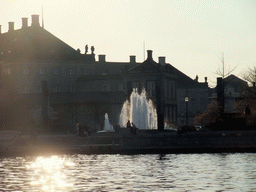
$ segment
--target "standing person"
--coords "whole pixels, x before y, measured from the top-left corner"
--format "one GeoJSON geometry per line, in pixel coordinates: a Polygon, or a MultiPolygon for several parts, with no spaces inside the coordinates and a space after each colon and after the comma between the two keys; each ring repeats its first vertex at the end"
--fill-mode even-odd
{"type": "Polygon", "coordinates": [[[133,129],[131,125],[130,120],[129,119],[127,123],[127,128],[129,128],[132,135],[133,132],[133,129]]]}
{"type": "Polygon", "coordinates": [[[76,125],[76,135],[79,135],[79,130],[80,126],[78,122],[76,125]]]}
{"type": "Polygon", "coordinates": [[[119,133],[120,125],[118,123],[115,127],[115,131],[117,135],[119,133]]]}
{"type": "Polygon", "coordinates": [[[131,124],[129,119],[127,123],[127,128],[131,128],[131,124]]]}
{"type": "Polygon", "coordinates": [[[133,134],[136,135],[136,133],[137,127],[132,123],[133,130],[133,134]]]}

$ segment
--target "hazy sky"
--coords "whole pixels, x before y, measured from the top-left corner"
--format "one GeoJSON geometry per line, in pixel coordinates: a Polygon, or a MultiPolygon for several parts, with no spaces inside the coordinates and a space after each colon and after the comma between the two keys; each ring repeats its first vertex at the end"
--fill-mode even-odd
{"type": "Polygon", "coordinates": [[[215,84],[217,75],[215,73],[222,64],[220,60],[224,52],[225,65],[226,71],[238,65],[233,74],[240,76],[251,67],[256,66],[256,0],[188,0],[184,1],[180,0],[63,0],[59,1],[55,0],[0,0],[0,25],[2,25],[2,33],[8,32],[8,22],[11,21],[15,22],[15,29],[21,28],[21,17],[29,17],[29,27],[31,23],[31,14],[40,14],[40,24],[42,24],[42,6],[43,4],[44,25],[47,30],[74,48],[79,48],[83,54],[85,44],[95,47],[96,60],[98,60],[98,54],[106,54],[106,61],[122,61],[129,62],[129,55],[136,55],[136,60],[141,63],[144,59],[143,44],[144,41],[146,50],[153,50],[153,57],[156,62],[159,56],[166,56],[166,61],[187,75],[194,79],[197,74],[199,77],[199,81],[203,81],[206,75],[211,86],[215,84]]]}

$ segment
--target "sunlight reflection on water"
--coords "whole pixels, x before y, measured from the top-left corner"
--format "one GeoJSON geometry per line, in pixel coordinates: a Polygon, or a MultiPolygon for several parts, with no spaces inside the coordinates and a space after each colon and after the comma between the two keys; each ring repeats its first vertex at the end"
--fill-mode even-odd
{"type": "Polygon", "coordinates": [[[36,187],[39,188],[44,191],[48,191],[53,190],[53,191],[63,189],[63,190],[69,187],[72,187],[72,184],[67,184],[66,181],[66,176],[63,172],[62,169],[67,169],[75,164],[69,161],[65,158],[64,157],[52,156],[53,157],[45,158],[41,157],[37,157],[35,161],[30,164],[26,166],[28,170],[31,170],[35,172],[31,176],[31,185],[36,187]]]}
{"type": "Polygon", "coordinates": [[[98,191],[174,191],[183,191],[187,190],[196,191],[222,191],[256,191],[256,154],[248,153],[223,154],[178,154],[156,155],[68,155],[44,157],[27,157],[5,158],[0,159],[0,191],[98,191]]]}

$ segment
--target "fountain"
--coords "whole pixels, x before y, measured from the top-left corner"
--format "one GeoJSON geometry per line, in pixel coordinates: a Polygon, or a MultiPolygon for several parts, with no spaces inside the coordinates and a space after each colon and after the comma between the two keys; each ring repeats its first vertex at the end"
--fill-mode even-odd
{"type": "Polygon", "coordinates": [[[146,93],[145,89],[143,89],[141,94],[138,93],[137,89],[133,89],[133,91],[130,97],[130,103],[128,100],[124,102],[121,113],[119,119],[119,125],[122,127],[126,127],[126,124],[128,120],[136,126],[137,128],[142,129],[157,129],[157,113],[155,107],[154,109],[153,101],[149,99],[148,101],[146,97],[146,93]]]}
{"type": "Polygon", "coordinates": [[[104,131],[113,131],[113,127],[109,122],[108,114],[106,112],[105,114],[104,127],[104,131]]]}

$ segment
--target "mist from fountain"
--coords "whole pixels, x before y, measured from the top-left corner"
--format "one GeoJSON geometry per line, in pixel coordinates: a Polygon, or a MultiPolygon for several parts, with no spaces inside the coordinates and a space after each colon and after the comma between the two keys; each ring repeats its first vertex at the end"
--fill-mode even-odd
{"type": "Polygon", "coordinates": [[[137,128],[142,129],[157,129],[157,113],[155,107],[154,109],[153,101],[149,99],[149,101],[146,97],[146,93],[145,89],[143,89],[141,94],[138,93],[137,89],[134,89],[130,97],[130,103],[128,100],[124,102],[121,113],[119,119],[119,125],[122,127],[126,127],[128,120],[136,126],[137,128]]]}

